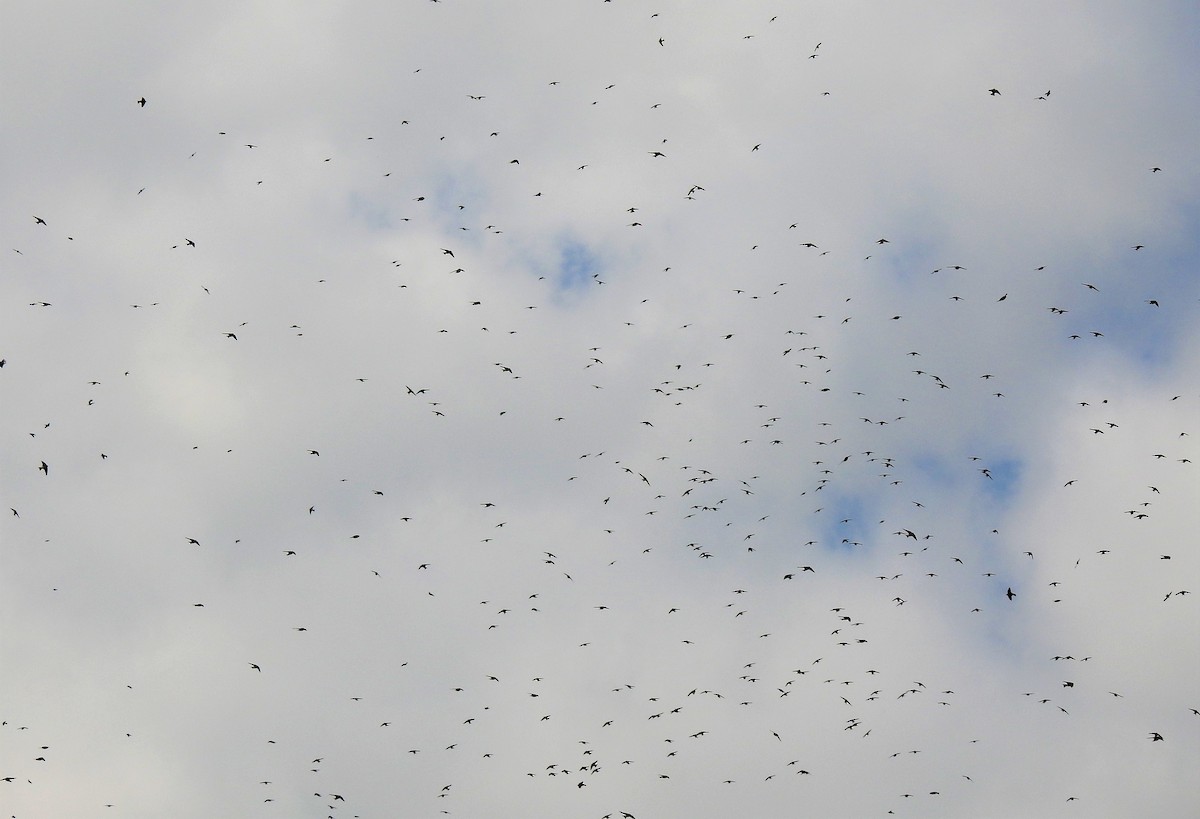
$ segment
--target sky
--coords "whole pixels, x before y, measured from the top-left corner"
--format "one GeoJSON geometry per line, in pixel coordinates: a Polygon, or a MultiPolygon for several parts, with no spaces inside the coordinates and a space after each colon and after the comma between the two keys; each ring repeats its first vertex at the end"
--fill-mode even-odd
{"type": "Polygon", "coordinates": [[[15,817],[395,817],[681,819],[685,817],[1175,817],[1200,814],[1200,465],[1200,92],[1194,3],[715,2],[404,0],[83,3],[10,0],[0,11],[0,606],[0,815],[15,817]]]}

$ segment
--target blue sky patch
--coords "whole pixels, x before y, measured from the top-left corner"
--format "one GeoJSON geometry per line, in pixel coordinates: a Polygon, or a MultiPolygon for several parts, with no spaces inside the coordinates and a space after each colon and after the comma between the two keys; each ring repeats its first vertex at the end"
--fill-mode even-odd
{"type": "Polygon", "coordinates": [[[1013,459],[995,460],[985,459],[986,464],[979,468],[988,470],[983,475],[983,489],[991,497],[1002,502],[1006,502],[1011,499],[1017,490],[1022,470],[1021,462],[1013,459]]]}
{"type": "Polygon", "coordinates": [[[837,495],[830,504],[827,499],[823,512],[826,525],[822,527],[821,536],[822,545],[835,551],[854,551],[869,547],[871,531],[874,520],[868,520],[868,511],[861,497],[854,495],[837,495]]]}
{"type": "Polygon", "coordinates": [[[587,286],[591,283],[593,274],[599,272],[600,264],[596,254],[585,244],[575,241],[567,241],[560,248],[556,281],[561,290],[571,290],[587,286]]]}

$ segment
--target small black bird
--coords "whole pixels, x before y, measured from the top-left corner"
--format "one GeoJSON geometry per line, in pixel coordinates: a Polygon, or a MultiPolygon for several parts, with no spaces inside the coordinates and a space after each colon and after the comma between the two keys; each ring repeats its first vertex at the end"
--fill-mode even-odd
{"type": "Polygon", "coordinates": [[[1010,601],[1016,596],[1011,587],[1009,587],[1006,593],[1006,595],[1010,601]]]}

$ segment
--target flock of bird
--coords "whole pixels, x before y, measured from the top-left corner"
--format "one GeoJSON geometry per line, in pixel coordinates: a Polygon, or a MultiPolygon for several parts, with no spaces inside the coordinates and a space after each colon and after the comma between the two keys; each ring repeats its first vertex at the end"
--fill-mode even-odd
{"type": "MultiPolygon", "coordinates": [[[[0,389],[5,394],[3,580],[21,635],[5,636],[0,680],[0,808],[8,815],[162,816],[571,816],[617,819],[710,815],[819,816],[1110,815],[1088,785],[1127,773],[1102,760],[1058,778],[1027,760],[1092,753],[1102,738],[1144,783],[1200,754],[1200,692],[1178,702],[1173,667],[1195,668],[1195,563],[1181,526],[1200,501],[1192,436],[1200,394],[1082,372],[1138,351],[1195,311],[1194,289],[1157,274],[1149,240],[1116,238],[1102,255],[1119,259],[1081,281],[1077,263],[1013,252],[1000,270],[983,252],[932,262],[920,226],[829,221],[812,203],[767,223],[738,217],[777,176],[787,180],[793,147],[672,116],[686,98],[550,73],[513,94],[476,75],[468,86],[445,65],[412,67],[409,94],[435,81],[456,91],[320,150],[266,121],[164,135],[158,111],[180,106],[165,90],[119,101],[133,151],[154,154],[133,180],[106,181],[112,205],[100,216],[38,200],[6,234],[5,301],[26,293],[0,341],[0,389]],[[1142,613],[1157,633],[1191,635],[1178,649],[1089,622],[1098,596],[1116,590],[1113,611],[1142,613]],[[548,110],[568,141],[577,122],[608,140],[550,152],[523,118],[548,110]],[[1156,658],[1164,687],[1128,664],[1137,651],[1156,658]],[[65,271],[94,255],[110,283],[65,271]],[[1030,451],[1026,434],[1062,451],[1030,451]]],[[[1000,119],[1018,106],[1070,105],[1038,91],[983,86],[952,104],[1000,119]]],[[[786,47],[800,72],[836,57],[838,42],[786,47]]],[[[683,37],[650,13],[645,45],[667,55],[683,37]]],[[[840,98],[836,75],[802,102],[813,120],[840,98]]],[[[1141,161],[1139,195],[1150,198],[1171,168],[1141,161]]],[[[723,35],[748,50],[770,41],[774,16],[758,32],[723,35]]]]}

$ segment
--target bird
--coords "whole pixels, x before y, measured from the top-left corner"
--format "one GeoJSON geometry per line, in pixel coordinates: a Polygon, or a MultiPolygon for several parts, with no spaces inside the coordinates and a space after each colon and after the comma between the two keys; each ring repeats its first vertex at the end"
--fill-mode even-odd
{"type": "Polygon", "coordinates": [[[147,105],[147,101],[144,96],[139,98],[136,102],[139,106],[143,108],[147,105]]]}

